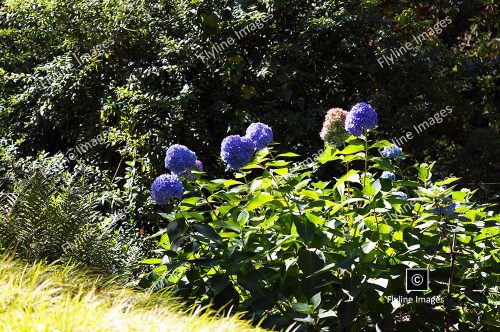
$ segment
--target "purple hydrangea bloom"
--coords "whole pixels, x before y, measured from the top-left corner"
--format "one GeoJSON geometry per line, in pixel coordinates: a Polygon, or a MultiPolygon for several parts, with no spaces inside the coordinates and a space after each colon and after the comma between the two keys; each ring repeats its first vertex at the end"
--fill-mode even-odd
{"type": "Polygon", "coordinates": [[[273,140],[273,134],[272,129],[268,126],[262,123],[253,123],[247,128],[245,137],[249,138],[255,145],[257,150],[263,149],[265,147],[273,140]]]}
{"type": "Polygon", "coordinates": [[[433,210],[432,212],[436,214],[440,214],[446,216],[452,216],[454,213],[457,206],[458,205],[454,202],[453,202],[447,206],[443,207],[438,207],[438,208],[433,210]]]}
{"type": "Polygon", "coordinates": [[[388,171],[384,171],[381,176],[381,178],[385,179],[389,179],[395,181],[396,179],[396,177],[394,173],[388,171]]]}
{"type": "Polygon", "coordinates": [[[401,199],[406,200],[408,198],[407,194],[403,192],[398,191],[396,192],[391,193],[398,198],[401,199]]]}
{"type": "Polygon", "coordinates": [[[194,169],[197,158],[196,154],[185,146],[184,145],[174,144],[168,148],[166,154],[165,163],[165,167],[171,171],[175,174],[182,174],[184,171],[194,169]]]}
{"type": "Polygon", "coordinates": [[[166,204],[173,198],[179,198],[183,195],[184,189],[182,185],[177,176],[164,174],[157,177],[154,181],[151,188],[151,194],[154,201],[158,204],[166,204]]]}
{"type": "Polygon", "coordinates": [[[187,169],[189,170],[185,170],[178,174],[176,174],[176,176],[186,178],[184,179],[192,180],[194,179],[194,175],[191,170],[187,169]]]}
{"type": "Polygon", "coordinates": [[[371,129],[375,127],[378,121],[377,113],[369,104],[365,103],[359,103],[354,105],[350,111],[347,115],[345,125],[345,129],[353,135],[358,137],[362,135],[365,129],[371,129]]]}
{"type": "Polygon", "coordinates": [[[199,171],[203,171],[203,165],[201,161],[200,160],[196,160],[195,164],[195,168],[199,171]]]}
{"type": "Polygon", "coordinates": [[[442,198],[442,201],[447,203],[451,203],[452,201],[452,196],[450,195],[447,196],[442,198]]]}
{"type": "MultiPolygon", "coordinates": [[[[180,177],[183,177],[189,180],[193,180],[195,177],[191,169],[188,169],[176,175],[180,177]]],[[[196,160],[194,168],[194,170],[199,171],[203,171],[203,165],[201,161],[197,160],[196,160]]]]}
{"type": "Polygon", "coordinates": [[[385,158],[394,158],[402,154],[402,149],[396,145],[394,144],[392,144],[392,145],[388,147],[384,147],[384,148],[381,153],[381,156],[385,158]]]}
{"type": "Polygon", "coordinates": [[[255,149],[255,145],[251,139],[246,137],[242,137],[238,135],[232,135],[227,137],[222,141],[221,148],[221,156],[223,160],[227,163],[230,168],[234,170],[238,170],[249,163],[253,157],[255,149]]]}

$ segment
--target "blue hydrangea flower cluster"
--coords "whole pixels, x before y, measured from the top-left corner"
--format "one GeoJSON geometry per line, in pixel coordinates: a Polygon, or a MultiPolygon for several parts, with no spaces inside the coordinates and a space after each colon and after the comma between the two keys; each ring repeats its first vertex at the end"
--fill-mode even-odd
{"type": "Polygon", "coordinates": [[[253,123],[247,128],[245,137],[249,138],[255,144],[256,150],[260,150],[266,147],[273,139],[273,133],[272,129],[268,126],[262,123],[253,123]]]}
{"type": "MultiPolygon", "coordinates": [[[[189,180],[193,180],[195,177],[191,169],[187,169],[185,170],[179,174],[175,174],[178,175],[176,176],[183,177],[189,180]]],[[[196,161],[193,170],[199,171],[203,171],[203,165],[201,161],[197,160],[196,161]]]]}
{"type": "Polygon", "coordinates": [[[156,203],[161,205],[166,204],[173,198],[179,198],[183,195],[184,189],[182,185],[177,176],[164,174],[157,177],[154,181],[151,188],[151,194],[153,199],[156,203]]]}
{"type": "Polygon", "coordinates": [[[372,106],[366,103],[359,103],[354,105],[350,111],[347,115],[345,125],[345,129],[353,135],[358,137],[362,135],[365,129],[373,129],[376,125],[378,121],[377,113],[372,106]]]}
{"type": "Polygon", "coordinates": [[[179,175],[188,170],[192,170],[195,166],[197,158],[196,154],[185,146],[178,144],[174,144],[168,148],[166,154],[165,163],[165,167],[174,173],[179,175]]]}
{"type": "Polygon", "coordinates": [[[201,161],[200,160],[196,160],[195,165],[196,169],[201,172],[202,170],[203,172],[203,165],[201,161]]]}
{"type": "Polygon", "coordinates": [[[455,202],[453,202],[447,206],[443,206],[439,207],[438,208],[433,210],[432,212],[436,214],[440,214],[446,216],[453,216],[457,205],[455,202]]]}
{"type": "Polygon", "coordinates": [[[395,181],[396,179],[396,177],[394,173],[388,171],[384,171],[381,176],[381,178],[385,179],[389,179],[395,181]]]}
{"type": "Polygon", "coordinates": [[[256,147],[253,141],[246,137],[242,137],[238,135],[232,135],[227,137],[222,141],[221,148],[221,157],[224,161],[230,168],[234,170],[238,170],[249,163],[253,157],[256,147]]]}
{"type": "Polygon", "coordinates": [[[396,192],[391,193],[398,198],[404,200],[408,199],[408,197],[406,193],[400,191],[396,191],[396,192]]]}
{"type": "Polygon", "coordinates": [[[394,158],[401,155],[402,151],[402,149],[396,145],[394,144],[392,144],[392,145],[388,147],[384,147],[384,148],[381,153],[381,156],[385,158],[394,158]]]}
{"type": "Polygon", "coordinates": [[[221,157],[230,168],[234,170],[238,170],[249,163],[253,158],[255,151],[262,149],[268,145],[273,139],[273,133],[270,127],[262,123],[253,123],[247,128],[245,136],[233,135],[227,137],[222,141],[221,148],[221,157]]]}
{"type": "Polygon", "coordinates": [[[192,179],[195,177],[191,170],[196,169],[202,171],[203,167],[202,163],[197,159],[196,154],[185,146],[184,145],[174,144],[167,149],[165,160],[165,167],[173,173],[171,174],[163,174],[156,178],[151,187],[151,195],[154,201],[158,204],[166,204],[173,198],[179,198],[183,195],[184,189],[179,177],[183,177],[187,179],[192,179]]]}

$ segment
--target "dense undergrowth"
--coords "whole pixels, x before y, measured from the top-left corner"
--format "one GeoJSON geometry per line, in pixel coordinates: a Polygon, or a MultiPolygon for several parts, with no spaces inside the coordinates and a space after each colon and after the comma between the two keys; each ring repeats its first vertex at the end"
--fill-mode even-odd
{"type": "MultiPolygon", "coordinates": [[[[497,104],[499,39],[498,2],[486,0],[440,2],[430,1],[353,1],[253,0],[220,2],[211,0],[196,1],[88,0],[67,2],[55,0],[2,0],[0,17],[0,133],[16,142],[22,156],[32,156],[40,151],[73,153],[86,162],[120,176],[127,174],[127,165],[135,171],[140,186],[149,182],[149,169],[160,170],[164,144],[177,143],[198,147],[200,156],[217,176],[222,176],[225,166],[216,158],[219,142],[231,131],[240,130],[257,119],[272,126],[279,141],[304,156],[320,146],[319,130],[324,113],[332,105],[346,106],[366,99],[380,110],[380,128],[389,138],[399,138],[446,107],[454,108],[452,115],[414,138],[404,147],[422,161],[441,160],[434,171],[442,175],[453,174],[481,186],[486,198],[493,199],[498,190],[500,175],[496,158],[500,152],[498,137],[500,127],[497,104]],[[221,46],[224,42],[256,24],[260,25],[228,48],[221,46]],[[431,30],[438,32],[418,44],[413,38],[431,30]],[[414,46],[411,52],[398,52],[407,42],[414,46]],[[451,20],[445,27],[433,28],[444,18],[451,20]],[[198,56],[205,53],[216,53],[205,62],[198,56]],[[104,144],[87,144],[98,137],[104,144]],[[383,56],[394,60],[379,64],[383,56]],[[271,15],[271,19],[261,25],[260,20],[271,15]]],[[[143,205],[145,197],[139,194],[133,198],[143,205]]]]}
{"type": "Polygon", "coordinates": [[[137,261],[145,257],[149,249],[148,243],[142,239],[136,229],[125,221],[130,218],[129,209],[114,207],[111,214],[98,209],[107,184],[106,178],[96,169],[83,165],[71,167],[62,155],[48,156],[42,153],[38,158],[20,158],[12,151],[0,149],[0,169],[4,175],[0,180],[0,222],[0,250],[14,250],[18,256],[29,261],[44,260],[50,262],[71,260],[106,274],[118,276],[125,281],[137,271],[137,261]]]}

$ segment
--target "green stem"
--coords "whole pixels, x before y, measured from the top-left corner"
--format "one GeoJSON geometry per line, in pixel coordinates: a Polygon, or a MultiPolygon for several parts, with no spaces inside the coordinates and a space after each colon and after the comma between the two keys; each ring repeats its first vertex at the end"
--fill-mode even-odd
{"type": "MultiPolygon", "coordinates": [[[[346,183],[347,199],[351,198],[350,197],[350,183],[348,180],[346,183]]],[[[346,175],[349,171],[349,162],[347,162],[346,165],[346,175]]],[[[350,208],[350,202],[348,205],[348,211],[350,208]]]]}
{"type": "MultiPolygon", "coordinates": [[[[451,271],[448,283],[447,296],[449,303],[452,299],[453,283],[454,271],[455,267],[456,247],[456,233],[453,233],[453,238],[451,244],[450,242],[450,247],[451,261],[450,263],[451,271]]],[[[445,316],[445,331],[451,331],[451,304],[449,304],[446,309],[445,316]]]]}
{"type": "Polygon", "coordinates": [[[365,183],[367,174],[368,156],[368,139],[367,134],[368,136],[368,132],[365,128],[364,132],[365,140],[365,159],[364,170],[363,183],[363,187],[365,187],[365,183]]]}
{"type": "Polygon", "coordinates": [[[204,199],[212,212],[214,216],[215,217],[217,218],[218,216],[215,209],[214,209],[212,205],[208,199],[208,198],[203,192],[202,188],[198,183],[196,180],[194,182],[200,194],[204,199]]]}
{"type": "MultiPolygon", "coordinates": [[[[278,183],[276,178],[273,174],[272,171],[268,171],[268,170],[264,168],[271,176],[273,179],[276,186],[276,190],[279,192],[283,199],[284,199],[285,203],[290,211],[291,212],[293,212],[293,210],[289,200],[293,199],[286,194],[281,191],[278,183]]],[[[299,212],[299,217],[302,222],[304,222],[302,215],[303,214],[301,209],[298,203],[295,204],[297,204],[297,208],[299,212]]]]}

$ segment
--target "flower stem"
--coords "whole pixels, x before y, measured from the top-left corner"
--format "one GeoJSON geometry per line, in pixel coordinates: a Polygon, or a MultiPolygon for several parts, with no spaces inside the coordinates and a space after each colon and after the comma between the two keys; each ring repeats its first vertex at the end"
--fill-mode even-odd
{"type": "Polygon", "coordinates": [[[194,182],[200,194],[206,202],[208,205],[215,218],[219,217],[218,216],[218,215],[216,212],[216,211],[210,202],[208,198],[203,191],[203,189],[199,183],[195,180],[194,182]]]}
{"type": "Polygon", "coordinates": [[[368,136],[368,132],[365,128],[364,132],[365,140],[365,161],[364,170],[363,183],[363,187],[365,187],[366,178],[367,174],[368,156],[368,141],[367,134],[368,136]]]}
{"type": "Polygon", "coordinates": [[[451,243],[450,244],[451,263],[450,261],[451,268],[451,272],[448,283],[447,295],[448,305],[446,306],[445,319],[445,331],[451,331],[451,313],[452,307],[451,303],[452,299],[452,295],[453,281],[455,265],[455,259],[456,253],[455,249],[456,243],[456,233],[453,233],[453,238],[451,243]]]}

